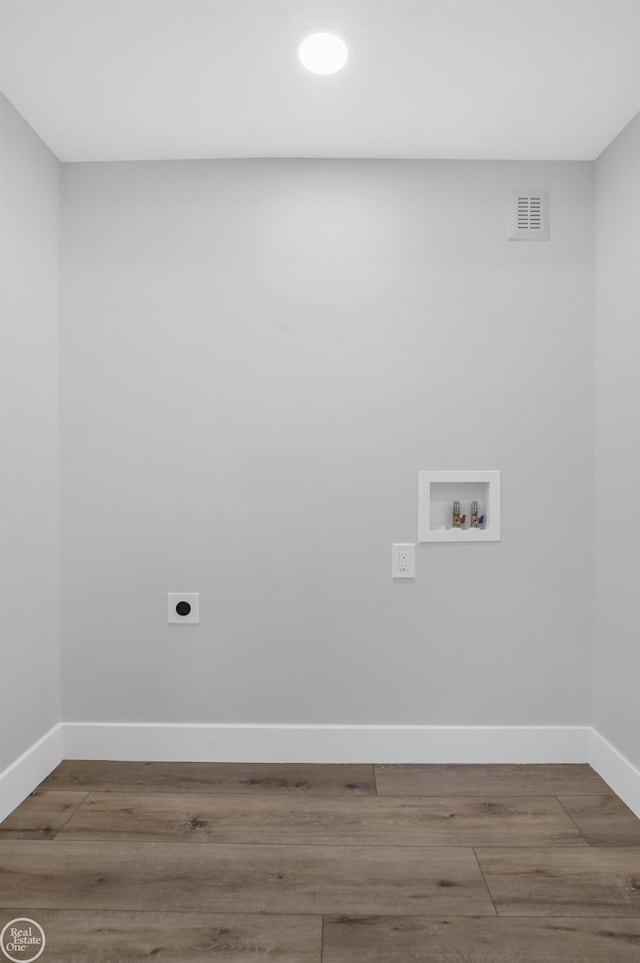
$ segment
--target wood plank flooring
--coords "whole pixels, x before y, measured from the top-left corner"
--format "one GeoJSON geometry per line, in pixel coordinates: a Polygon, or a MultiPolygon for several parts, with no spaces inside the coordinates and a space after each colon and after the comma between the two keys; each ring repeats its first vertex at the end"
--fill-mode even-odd
{"type": "MultiPolygon", "coordinates": [[[[89,791],[191,792],[221,794],[259,794],[332,795],[376,794],[374,767],[367,765],[254,764],[165,763],[161,762],[111,762],[107,765],[99,761],[63,761],[41,785],[41,789],[74,789],[89,791]]],[[[606,793],[610,791],[605,783],[599,783],[606,793]]]]}
{"type": "Polygon", "coordinates": [[[66,762],[62,763],[0,827],[0,927],[22,915],[43,925],[47,939],[42,963],[114,963],[219,961],[228,963],[546,963],[640,963],[640,822],[588,766],[348,766],[66,762]]]}
{"type": "MultiPolygon", "coordinates": [[[[226,796],[221,798],[200,794],[90,793],[57,834],[59,839],[80,840],[286,844],[398,846],[562,845],[587,845],[585,839],[559,801],[551,797],[500,797],[499,802],[489,797],[393,798],[389,797],[331,798],[280,796],[226,796]]],[[[40,798],[53,795],[45,791],[40,798]]]]}

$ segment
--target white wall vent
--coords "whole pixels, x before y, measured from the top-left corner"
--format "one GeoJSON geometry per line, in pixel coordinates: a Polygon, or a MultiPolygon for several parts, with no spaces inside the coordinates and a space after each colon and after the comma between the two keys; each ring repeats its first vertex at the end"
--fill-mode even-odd
{"type": "Polygon", "coordinates": [[[549,194],[545,190],[536,192],[517,192],[513,194],[510,227],[508,240],[549,240],[549,194]]]}

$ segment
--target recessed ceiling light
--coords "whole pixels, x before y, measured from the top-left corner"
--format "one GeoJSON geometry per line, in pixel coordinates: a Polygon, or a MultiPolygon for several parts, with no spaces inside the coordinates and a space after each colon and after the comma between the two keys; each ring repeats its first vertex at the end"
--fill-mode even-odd
{"type": "Polygon", "coordinates": [[[299,46],[299,57],[303,65],[311,72],[325,75],[337,72],[345,65],[348,55],[347,47],[343,40],[334,34],[328,33],[315,33],[306,37],[299,46]]]}

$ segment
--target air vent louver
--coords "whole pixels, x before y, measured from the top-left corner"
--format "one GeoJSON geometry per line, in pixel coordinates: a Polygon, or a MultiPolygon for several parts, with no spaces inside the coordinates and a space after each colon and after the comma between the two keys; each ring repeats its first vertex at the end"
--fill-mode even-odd
{"type": "Polygon", "coordinates": [[[548,192],[542,191],[540,192],[518,192],[513,195],[511,225],[509,240],[549,240],[549,197],[548,192]]]}

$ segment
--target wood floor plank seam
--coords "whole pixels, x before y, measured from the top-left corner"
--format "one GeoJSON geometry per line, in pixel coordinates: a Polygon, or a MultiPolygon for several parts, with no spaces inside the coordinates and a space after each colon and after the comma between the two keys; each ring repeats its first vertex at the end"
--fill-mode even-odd
{"type": "MultiPolygon", "coordinates": [[[[330,843],[307,840],[294,843],[270,842],[247,842],[183,840],[163,839],[161,845],[180,847],[200,847],[207,846],[230,847],[242,845],[275,848],[291,845],[315,849],[331,846],[338,846],[342,849],[379,848],[391,848],[408,851],[421,850],[426,851],[445,848],[451,850],[469,850],[475,848],[472,843],[375,843],[371,842],[363,843],[330,843]]],[[[514,844],[507,847],[517,851],[524,851],[528,849],[555,851],[559,848],[565,848],[560,844],[514,844]]],[[[481,849],[506,849],[504,842],[486,843],[477,844],[481,849]]],[[[86,839],[74,839],[65,837],[56,841],[71,844],[86,842],[86,839]]],[[[113,843],[112,839],[93,836],[90,841],[103,844],[113,843]]],[[[132,844],[142,845],[160,840],[128,840],[132,844]]],[[[586,844],[572,847],[572,850],[592,849],[599,848],[586,844]]],[[[53,836],[48,841],[55,842],[57,837],[53,836]]]]}
{"type": "MultiPolygon", "coordinates": [[[[532,923],[538,923],[544,920],[551,922],[558,919],[585,920],[585,916],[556,916],[542,917],[524,913],[517,916],[503,916],[486,913],[475,916],[468,916],[464,913],[442,913],[447,919],[470,920],[478,919],[487,920],[500,920],[505,923],[514,920],[521,920],[532,923]]],[[[366,913],[345,913],[344,915],[335,913],[322,913],[323,919],[327,920],[338,919],[365,920],[373,918],[366,913]]],[[[388,919],[414,921],[422,919],[437,920],[438,916],[430,916],[424,917],[416,916],[412,913],[389,913],[388,919]]],[[[620,923],[626,922],[640,924],[640,916],[615,916],[616,921],[620,923]]],[[[269,916],[299,916],[299,913],[270,913],[269,916]]],[[[588,919],[597,920],[610,919],[606,916],[593,916],[588,919]]],[[[104,912],[119,913],[123,910],[104,910],[104,912]]],[[[205,910],[192,910],[207,915],[205,910]]],[[[137,912],[153,912],[153,910],[141,910],[137,912]]],[[[84,910],[78,912],[90,912],[84,910]]]]}
{"type": "MultiPolygon", "coordinates": [[[[225,911],[224,915],[231,916],[262,916],[290,918],[304,917],[306,919],[313,919],[322,920],[325,916],[329,918],[334,914],[324,914],[317,912],[297,912],[293,913],[286,911],[258,912],[247,910],[236,910],[232,911],[225,911]]],[[[37,908],[52,912],[76,912],[82,914],[90,914],[96,912],[118,916],[133,912],[138,916],[155,916],[160,911],[152,909],[133,910],[119,909],[103,909],[98,911],[89,909],[78,909],[74,907],[42,907],[37,908]]],[[[212,915],[222,915],[211,909],[199,909],[180,909],[165,911],[174,914],[188,914],[206,918],[212,915]]],[[[14,907],[3,905],[0,901],[0,913],[14,913],[14,907]]],[[[416,919],[416,917],[409,914],[393,914],[399,918],[416,919]]],[[[368,918],[367,914],[360,914],[360,918],[368,918]]],[[[460,913],[457,918],[469,918],[460,913]]],[[[358,918],[358,914],[351,914],[354,918],[358,918]]],[[[624,920],[623,916],[616,919],[624,920]]],[[[456,914],[447,914],[448,917],[456,914]]],[[[491,915],[486,918],[493,918],[491,915]]]]}
{"type": "MultiPolygon", "coordinates": [[[[437,850],[467,851],[472,852],[475,847],[471,844],[420,844],[330,843],[298,842],[294,843],[214,842],[201,842],[185,843],[168,839],[161,841],[148,841],[130,840],[125,845],[144,847],[154,845],[179,849],[184,847],[204,849],[208,847],[217,849],[242,847],[248,849],[256,848],[275,849],[288,847],[310,849],[336,848],[343,849],[391,849],[412,852],[418,850],[430,851],[437,850]]],[[[553,852],[567,847],[535,845],[507,846],[497,843],[492,845],[483,844],[476,848],[487,849],[511,849],[524,852],[531,849],[553,852]]],[[[79,847],[87,843],[85,839],[59,839],[51,838],[46,841],[60,845],[79,847]]],[[[111,839],[92,839],[91,842],[103,845],[115,845],[111,839]]],[[[571,847],[569,851],[580,851],[588,847],[571,847]]],[[[0,856],[2,841],[0,837],[0,856]]],[[[624,851],[629,851],[625,846],[624,851]]]]}
{"type": "MultiPolygon", "coordinates": [[[[310,912],[266,911],[257,913],[253,911],[233,910],[235,911],[225,911],[224,915],[235,916],[267,916],[271,918],[285,917],[290,918],[303,917],[307,919],[318,919],[326,921],[335,918],[341,914],[310,912]]],[[[585,920],[584,916],[543,917],[524,913],[517,916],[501,916],[493,913],[470,916],[466,914],[447,913],[442,915],[454,919],[483,919],[488,920],[499,919],[503,921],[517,920],[535,922],[539,922],[543,919],[553,921],[557,919],[585,920]]],[[[80,914],[89,914],[98,911],[65,906],[43,906],[37,908],[52,912],[76,912],[80,914]]],[[[196,915],[205,918],[217,912],[213,909],[175,909],[168,913],[196,915]]],[[[384,918],[411,921],[419,920],[424,917],[398,912],[391,914],[384,914],[384,918]]],[[[356,913],[344,914],[344,918],[365,920],[372,918],[370,914],[356,913]]],[[[617,922],[629,922],[638,923],[640,917],[632,915],[624,916],[615,916],[617,922]]],[[[124,915],[130,911],[119,909],[105,909],[98,912],[115,916],[124,915]]],[[[146,909],[131,911],[140,916],[154,916],[159,911],[146,909]]],[[[14,913],[15,907],[0,904],[0,913],[14,913]]],[[[589,918],[597,921],[607,919],[607,916],[595,916],[589,918]]],[[[438,919],[439,915],[425,918],[432,920],[438,919]]]]}
{"type": "Polygon", "coordinates": [[[583,840],[585,841],[586,845],[591,846],[591,845],[578,825],[566,808],[559,795],[555,797],[557,799],[560,805],[571,821],[580,835],[583,840]]]}
{"type": "MultiPolygon", "coordinates": [[[[272,918],[284,917],[288,918],[323,919],[336,914],[299,911],[243,910],[239,909],[218,911],[214,908],[209,910],[185,908],[181,908],[161,911],[138,909],[129,911],[124,909],[80,909],[76,906],[57,905],[53,906],[38,905],[32,912],[44,911],[49,912],[71,912],[83,914],[89,914],[97,912],[108,913],[115,915],[133,912],[137,915],[147,915],[151,916],[158,912],[165,912],[178,915],[197,915],[206,917],[212,914],[229,916],[252,917],[259,916],[272,918]]],[[[16,916],[17,910],[25,907],[0,905],[0,913],[16,916]]],[[[446,913],[447,917],[465,919],[470,918],[467,914],[446,913]]],[[[479,918],[485,918],[494,919],[493,915],[475,914],[479,918]]],[[[362,918],[368,918],[369,914],[349,914],[355,918],[358,915],[362,918]]],[[[402,914],[409,919],[417,919],[410,914],[402,914]]]]}
{"type": "Polygon", "coordinates": [[[54,832],[53,839],[62,831],[78,810],[86,801],[90,794],[90,792],[86,792],[84,797],[73,811],[69,813],[69,815],[63,824],[54,832]]]}
{"type": "Polygon", "coordinates": [[[486,888],[494,910],[496,917],[500,916],[499,915],[494,899],[486,879],[484,872],[477,855],[475,846],[473,848],[474,856],[478,865],[479,870],[486,888]]]}
{"type": "MultiPolygon", "coordinates": [[[[365,847],[373,849],[391,847],[400,851],[409,852],[419,850],[426,852],[445,848],[454,851],[470,850],[474,848],[472,844],[449,844],[435,843],[431,844],[365,843],[329,843],[306,841],[292,844],[282,843],[254,843],[220,842],[180,841],[167,839],[162,841],[162,845],[174,847],[198,848],[206,846],[231,847],[240,845],[251,846],[258,846],[266,848],[277,848],[288,845],[303,846],[309,849],[321,849],[327,846],[337,846],[346,850],[352,849],[356,850],[365,847]]],[[[534,847],[524,844],[509,846],[515,851],[524,851],[528,849],[544,850],[554,852],[560,847],[552,845],[538,845],[534,847]]],[[[484,849],[505,849],[504,843],[495,843],[491,844],[483,843],[477,847],[484,849]]],[[[114,842],[110,839],[92,837],[92,842],[103,844],[109,844],[114,842]]],[[[586,845],[571,848],[578,851],[589,848],[596,849],[600,847],[586,845]]],[[[87,840],[64,839],[65,843],[81,843],[87,840]]],[[[56,841],[56,837],[52,836],[49,841],[56,841]]],[[[138,841],[132,840],[131,845],[138,841]]]]}
{"type": "MultiPolygon", "coordinates": [[[[344,913],[345,917],[356,919],[382,918],[415,920],[420,919],[437,919],[441,916],[445,916],[449,919],[466,920],[480,919],[485,920],[502,919],[500,920],[529,919],[537,922],[561,917],[519,916],[505,916],[494,911],[485,913],[475,912],[471,914],[451,912],[430,914],[383,913],[344,913]]],[[[274,919],[280,917],[309,919],[329,919],[341,914],[328,912],[323,914],[296,910],[218,910],[214,907],[210,910],[182,908],[158,911],[178,915],[199,915],[205,917],[212,913],[237,917],[252,917],[259,916],[274,919]]],[[[73,905],[39,905],[34,908],[25,903],[31,913],[46,912],[70,912],[84,914],[99,912],[118,914],[123,914],[129,911],[122,909],[80,909],[73,905]]],[[[4,913],[7,918],[22,916],[19,911],[25,907],[17,906],[0,906],[0,913],[4,913]]],[[[153,915],[154,911],[149,910],[133,909],[136,915],[153,915]]],[[[622,922],[626,919],[637,922],[639,917],[629,917],[615,916],[616,921],[622,922]]],[[[562,919],[584,920],[584,916],[571,916],[563,913],[562,919]]],[[[607,919],[607,917],[592,917],[592,919],[607,919]]]]}

